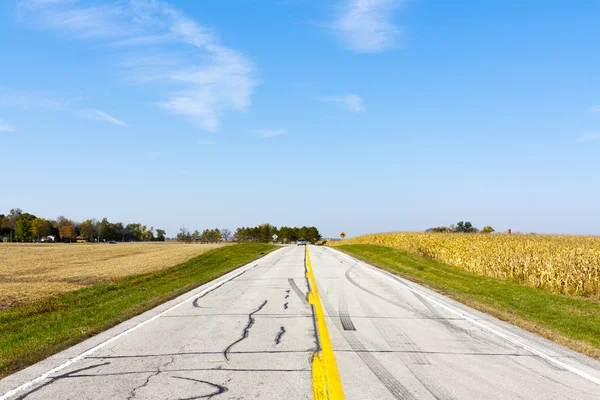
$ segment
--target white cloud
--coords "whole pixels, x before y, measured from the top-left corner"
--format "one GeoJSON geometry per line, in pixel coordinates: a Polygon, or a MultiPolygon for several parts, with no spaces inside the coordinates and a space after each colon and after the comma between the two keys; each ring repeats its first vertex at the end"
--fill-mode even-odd
{"type": "Polygon", "coordinates": [[[23,110],[35,109],[66,110],[70,109],[72,105],[82,99],[81,95],[74,93],[50,93],[26,91],[17,91],[2,87],[0,87],[0,107],[5,108],[17,108],[23,110]]]}
{"type": "Polygon", "coordinates": [[[7,132],[13,132],[15,131],[15,127],[11,125],[10,125],[1,119],[0,120],[0,133],[7,132]]]}
{"type": "Polygon", "coordinates": [[[215,131],[219,128],[223,115],[229,111],[244,112],[249,108],[253,91],[259,83],[253,63],[242,54],[221,44],[214,33],[160,0],[130,0],[99,6],[85,6],[74,0],[30,0],[21,2],[20,12],[30,22],[76,38],[103,40],[130,52],[120,65],[125,77],[135,83],[153,84],[166,92],[165,98],[152,101],[160,108],[170,113],[191,118],[204,130],[215,131]],[[188,45],[193,51],[177,46],[177,54],[164,54],[164,43],[188,45]],[[162,60],[158,64],[152,60],[162,60]]]}
{"type": "Polygon", "coordinates": [[[114,117],[99,110],[95,109],[86,110],[79,112],[79,116],[86,118],[99,121],[103,121],[111,123],[118,126],[127,127],[126,123],[114,117]]]}
{"type": "Polygon", "coordinates": [[[364,53],[377,53],[382,52],[394,46],[396,39],[401,32],[401,29],[392,23],[393,12],[399,6],[400,0],[345,0],[337,18],[330,26],[333,30],[346,44],[351,49],[357,52],[364,53]]]}
{"type": "Polygon", "coordinates": [[[590,107],[589,107],[588,111],[593,114],[600,113],[600,105],[594,105],[590,107]]]}
{"type": "Polygon", "coordinates": [[[264,138],[268,138],[282,135],[286,133],[286,130],[282,129],[260,129],[253,131],[258,135],[264,138]]]}
{"type": "Polygon", "coordinates": [[[577,139],[577,142],[583,143],[585,142],[600,141],[600,132],[594,132],[590,133],[586,133],[577,139]]]}
{"type": "Polygon", "coordinates": [[[348,111],[355,112],[361,112],[365,110],[364,100],[359,96],[354,94],[350,94],[342,96],[336,96],[324,97],[319,100],[332,103],[338,103],[344,106],[348,111]]]}

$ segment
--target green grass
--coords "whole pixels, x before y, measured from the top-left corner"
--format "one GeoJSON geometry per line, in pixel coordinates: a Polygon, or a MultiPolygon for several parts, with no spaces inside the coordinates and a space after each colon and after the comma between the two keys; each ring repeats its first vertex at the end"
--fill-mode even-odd
{"type": "Polygon", "coordinates": [[[476,275],[459,268],[392,248],[373,245],[343,245],[336,248],[360,259],[447,295],[461,302],[514,324],[595,358],[600,359],[600,303],[596,301],[549,293],[543,290],[520,285],[517,283],[476,275]]]}
{"type": "Polygon", "coordinates": [[[26,305],[0,311],[0,377],[6,376],[86,339],[98,333],[220,276],[274,250],[275,246],[264,244],[252,243],[223,247],[210,251],[176,266],[157,272],[132,276],[107,284],[100,284],[26,305]]]}

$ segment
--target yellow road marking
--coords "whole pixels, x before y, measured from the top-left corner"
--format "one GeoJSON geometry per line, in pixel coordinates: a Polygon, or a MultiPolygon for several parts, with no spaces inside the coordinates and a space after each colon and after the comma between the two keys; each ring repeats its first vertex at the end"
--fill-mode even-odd
{"type": "Polygon", "coordinates": [[[309,303],[313,305],[316,317],[317,326],[321,347],[321,351],[314,355],[312,363],[312,373],[313,391],[314,399],[319,400],[323,399],[336,400],[343,400],[344,396],[341,382],[325,319],[325,317],[320,300],[317,286],[310,259],[310,256],[307,245],[306,250],[306,258],[307,276],[310,282],[309,303]]]}

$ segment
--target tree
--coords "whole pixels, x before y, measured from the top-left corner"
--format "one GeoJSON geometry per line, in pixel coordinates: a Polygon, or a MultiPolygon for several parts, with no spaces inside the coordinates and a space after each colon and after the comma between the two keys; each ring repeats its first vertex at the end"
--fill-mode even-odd
{"type": "Polygon", "coordinates": [[[69,242],[70,243],[71,243],[73,239],[77,237],[76,232],[76,231],[73,225],[69,224],[67,225],[63,225],[63,227],[59,230],[61,238],[64,242],[67,238],[69,242]]]}
{"type": "Polygon", "coordinates": [[[34,215],[26,213],[20,215],[16,218],[15,223],[14,232],[19,241],[32,241],[33,239],[32,226],[31,228],[32,223],[36,218],[34,215]]]}
{"type": "Polygon", "coordinates": [[[490,226],[486,226],[479,232],[484,233],[493,233],[495,230],[490,226]]]}
{"type": "Polygon", "coordinates": [[[16,222],[18,217],[22,214],[22,210],[18,208],[14,208],[16,209],[11,209],[9,215],[7,216],[8,220],[8,225],[9,229],[14,230],[16,226],[16,222]]]}
{"type": "Polygon", "coordinates": [[[447,233],[452,231],[452,229],[448,227],[444,226],[439,226],[441,227],[430,228],[426,230],[426,232],[443,233],[447,233]]]}
{"type": "Polygon", "coordinates": [[[221,229],[221,237],[227,242],[231,239],[232,235],[232,232],[228,229],[224,228],[226,229],[221,229]]]}
{"type": "Polygon", "coordinates": [[[94,221],[90,219],[87,219],[79,225],[80,235],[90,241],[92,240],[95,232],[94,225],[94,221]]]}
{"type": "Polygon", "coordinates": [[[216,243],[220,242],[221,238],[221,233],[219,229],[217,228],[210,231],[210,237],[211,241],[216,243]]]}
{"type": "Polygon", "coordinates": [[[31,229],[33,236],[34,237],[39,240],[42,237],[48,236],[50,233],[51,229],[50,225],[48,221],[42,218],[37,218],[31,222],[31,229]]]}
{"type": "Polygon", "coordinates": [[[164,242],[166,238],[166,231],[161,229],[156,229],[157,234],[156,239],[158,241],[162,241],[164,242]]]}
{"type": "Polygon", "coordinates": [[[192,234],[191,234],[184,225],[180,230],[180,233],[178,233],[177,238],[180,241],[187,243],[191,243],[192,241],[192,234]]]}
{"type": "Polygon", "coordinates": [[[453,227],[453,231],[459,233],[474,233],[478,232],[478,229],[473,226],[470,221],[464,222],[465,221],[461,221],[457,222],[456,226],[450,226],[453,227]]]}

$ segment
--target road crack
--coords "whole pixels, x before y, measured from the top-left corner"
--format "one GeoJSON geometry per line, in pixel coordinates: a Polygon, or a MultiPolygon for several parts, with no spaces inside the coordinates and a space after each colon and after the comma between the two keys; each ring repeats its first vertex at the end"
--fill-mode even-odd
{"type": "Polygon", "coordinates": [[[241,337],[229,345],[223,352],[223,354],[226,360],[229,361],[228,354],[233,347],[244,340],[249,336],[249,332],[252,327],[255,323],[254,314],[258,313],[267,303],[266,299],[259,307],[248,315],[248,320],[247,324],[244,329],[241,337]]]}
{"type": "Polygon", "coordinates": [[[196,379],[184,377],[177,376],[173,376],[173,378],[191,381],[193,382],[200,383],[213,387],[215,390],[215,392],[204,395],[180,399],[178,400],[184,400],[203,399],[208,398],[208,399],[226,392],[228,388],[224,386],[207,381],[196,379]]]}
{"type": "Polygon", "coordinates": [[[275,340],[275,345],[279,345],[281,341],[282,336],[284,335],[286,331],[284,326],[282,326],[281,325],[280,330],[276,335],[275,340]]]}

